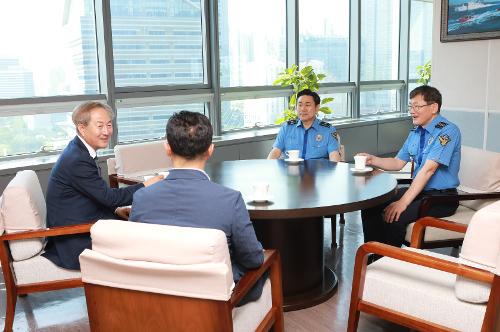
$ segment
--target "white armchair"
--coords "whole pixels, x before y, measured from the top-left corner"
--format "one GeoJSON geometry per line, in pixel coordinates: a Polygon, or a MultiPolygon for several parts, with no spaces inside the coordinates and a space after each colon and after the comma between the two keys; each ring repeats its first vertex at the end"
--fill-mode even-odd
{"type": "MultiPolygon", "coordinates": [[[[483,150],[465,146],[462,146],[461,164],[459,174],[460,183],[458,195],[435,196],[424,199],[421,205],[419,214],[422,217],[426,216],[426,212],[432,205],[452,201],[458,201],[459,205],[455,214],[442,219],[464,224],[468,224],[476,211],[500,199],[500,153],[483,150]]],[[[427,228],[419,246],[423,248],[430,248],[454,246],[458,246],[463,242],[464,235],[460,233],[433,227],[427,228]]],[[[412,231],[414,223],[408,225],[406,233],[406,242],[410,243],[412,231]]]]}
{"type": "MultiPolygon", "coordinates": [[[[487,332],[500,331],[500,202],[496,202],[476,212],[468,226],[428,217],[418,221],[414,231],[421,232],[426,225],[466,233],[459,259],[413,248],[402,249],[375,242],[366,243],[359,248],[356,257],[348,327],[348,331],[356,331],[360,312],[364,312],[417,330],[428,331],[480,331],[487,332]],[[371,253],[387,256],[367,266],[367,255],[371,253]]],[[[423,235],[415,234],[415,239],[423,235]]]]}
{"type": "Polygon", "coordinates": [[[134,184],[137,182],[129,183],[123,178],[138,178],[142,180],[143,176],[165,171],[172,167],[171,159],[168,157],[164,148],[165,140],[156,141],[123,145],[116,145],[114,149],[115,157],[107,160],[109,178],[111,187],[118,187],[119,183],[128,184],[134,184]]]}
{"type": "Polygon", "coordinates": [[[264,264],[261,268],[247,272],[234,288],[230,258],[225,234],[220,230],[136,223],[114,220],[100,220],[91,228],[92,250],[86,250],[79,256],[86,296],[91,331],[162,331],[166,330],[185,331],[264,331],[273,327],[278,331],[283,331],[283,320],[280,259],[277,251],[266,251],[264,264]],[[236,308],[236,305],[266,270],[270,270],[270,278],[266,281],[262,295],[259,300],[236,308]]]}
{"type": "Polygon", "coordinates": [[[46,229],[46,211],[45,200],[36,173],[30,170],[18,172],[8,185],[0,198],[0,250],[0,258],[6,289],[6,306],[5,331],[12,331],[15,309],[18,295],[76,287],[82,287],[79,271],[65,269],[57,266],[41,255],[45,244],[45,237],[84,233],[89,233],[91,224],[78,225],[46,229]]]}

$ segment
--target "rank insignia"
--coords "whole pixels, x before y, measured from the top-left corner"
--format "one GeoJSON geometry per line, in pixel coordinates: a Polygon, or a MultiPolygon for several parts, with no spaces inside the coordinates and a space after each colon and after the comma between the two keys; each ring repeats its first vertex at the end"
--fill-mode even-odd
{"type": "Polygon", "coordinates": [[[335,131],[336,132],[332,132],[331,134],[334,139],[338,141],[339,139],[338,133],[335,131]]]}
{"type": "Polygon", "coordinates": [[[288,120],[287,122],[289,125],[293,125],[297,124],[298,121],[295,119],[290,119],[292,120],[288,120]]]}
{"type": "Polygon", "coordinates": [[[321,134],[317,134],[319,135],[316,135],[315,139],[318,143],[319,142],[323,139],[323,136],[321,134]]]}
{"type": "Polygon", "coordinates": [[[323,121],[322,120],[319,124],[320,126],[327,127],[327,128],[331,127],[331,124],[327,122],[323,121]]]}
{"type": "Polygon", "coordinates": [[[418,127],[417,125],[414,125],[412,129],[411,130],[411,131],[415,131],[418,127]]]}
{"type": "Polygon", "coordinates": [[[451,138],[447,135],[440,135],[438,138],[441,145],[444,146],[450,142],[451,140],[451,138]]]}
{"type": "Polygon", "coordinates": [[[435,128],[441,129],[448,125],[448,123],[444,122],[440,121],[442,122],[437,123],[435,126],[435,128]]]}

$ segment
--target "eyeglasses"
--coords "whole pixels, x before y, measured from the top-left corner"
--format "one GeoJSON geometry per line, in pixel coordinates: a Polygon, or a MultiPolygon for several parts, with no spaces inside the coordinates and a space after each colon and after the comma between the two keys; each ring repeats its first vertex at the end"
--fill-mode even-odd
{"type": "Polygon", "coordinates": [[[428,106],[433,104],[435,103],[428,103],[430,104],[418,105],[408,105],[408,112],[409,112],[413,110],[417,111],[418,113],[423,107],[428,106]]]}

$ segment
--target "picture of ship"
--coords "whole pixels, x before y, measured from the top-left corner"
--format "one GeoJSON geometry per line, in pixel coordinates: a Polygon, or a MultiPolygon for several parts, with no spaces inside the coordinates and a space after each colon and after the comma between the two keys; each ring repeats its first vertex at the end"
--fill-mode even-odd
{"type": "Polygon", "coordinates": [[[469,1],[457,0],[450,0],[448,10],[448,35],[456,35],[485,32],[500,31],[500,0],[473,0],[469,1]]]}

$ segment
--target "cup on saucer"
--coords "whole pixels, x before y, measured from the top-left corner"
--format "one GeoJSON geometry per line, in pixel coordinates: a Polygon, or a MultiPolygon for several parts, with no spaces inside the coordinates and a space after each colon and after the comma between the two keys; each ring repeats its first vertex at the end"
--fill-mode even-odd
{"type": "Polygon", "coordinates": [[[366,168],[366,163],[367,157],[363,155],[356,155],[355,157],[354,155],[355,165],[355,169],[358,170],[365,170],[366,168]]]}
{"type": "Polygon", "coordinates": [[[286,156],[287,156],[289,161],[299,160],[300,158],[299,159],[300,150],[289,150],[285,152],[286,156]]]}

